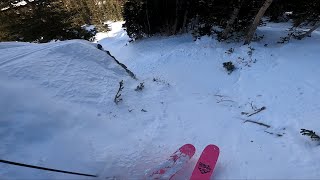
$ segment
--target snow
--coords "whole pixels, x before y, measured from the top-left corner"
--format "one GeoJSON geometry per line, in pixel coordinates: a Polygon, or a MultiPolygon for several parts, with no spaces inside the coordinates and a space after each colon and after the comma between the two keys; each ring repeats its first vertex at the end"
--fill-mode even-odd
{"type": "MultiPolygon", "coordinates": [[[[221,43],[207,36],[195,42],[190,34],[167,37],[154,37],[128,44],[129,39],[122,27],[122,22],[112,23],[111,32],[97,34],[96,40],[108,51],[137,75],[138,80],[134,80],[104,52],[98,50],[94,44],[78,40],[40,44],[6,42],[0,44],[0,112],[2,117],[0,123],[0,157],[3,159],[53,168],[99,175],[101,179],[116,177],[120,179],[142,179],[146,170],[162,163],[183,144],[192,143],[197,150],[189,165],[173,178],[178,179],[186,179],[190,176],[197,159],[207,144],[214,144],[220,147],[220,156],[212,179],[316,179],[320,177],[319,145],[299,133],[301,128],[311,129],[319,132],[320,126],[318,119],[320,115],[320,91],[319,76],[320,34],[317,30],[313,36],[302,41],[291,40],[288,44],[278,44],[279,37],[285,35],[289,24],[270,24],[259,28],[258,33],[265,36],[261,41],[252,43],[252,57],[248,53],[250,48],[239,43],[221,43]],[[113,101],[121,80],[125,80],[122,96],[122,100],[117,106],[113,101]],[[221,64],[231,60],[237,69],[229,75],[221,64]],[[243,113],[252,113],[263,106],[267,109],[249,117],[243,113]],[[142,91],[135,91],[136,87],[143,82],[145,87],[142,91]],[[269,128],[245,120],[260,122],[270,126],[269,128]],[[231,55],[225,52],[234,47],[234,51],[231,55]]],[[[0,164],[0,172],[2,179],[89,179],[85,177],[47,172],[0,164]]]]}
{"type": "Polygon", "coordinates": [[[4,7],[6,8],[2,8],[1,11],[4,11],[10,9],[10,7],[4,7]]]}
{"type": "Polygon", "coordinates": [[[86,31],[90,32],[95,31],[96,28],[95,25],[85,25],[81,27],[84,28],[86,31]]]}
{"type": "MultiPolygon", "coordinates": [[[[23,6],[27,4],[27,2],[23,0],[15,3],[12,3],[12,4],[14,7],[23,6]]],[[[29,0],[27,1],[31,2],[34,0],[29,0]]]]}
{"type": "MultiPolygon", "coordinates": [[[[14,2],[16,3],[12,3],[10,4],[14,7],[24,6],[27,5],[27,2],[22,0],[23,1],[14,2]]],[[[9,5],[8,7],[7,7],[0,9],[0,11],[4,11],[10,9],[9,5]]],[[[35,0],[28,0],[28,2],[32,2],[35,0]]]]}
{"type": "Polygon", "coordinates": [[[113,22],[109,21],[105,23],[111,26],[110,29],[112,29],[108,32],[107,33],[103,32],[101,34],[101,32],[96,34],[96,39],[99,40],[103,39],[107,37],[114,39],[115,41],[119,41],[120,39],[125,41],[129,40],[129,38],[126,33],[122,28],[122,24],[125,22],[113,22]]]}
{"type": "Polygon", "coordinates": [[[190,160],[190,156],[189,156],[178,150],[170,156],[170,158],[163,162],[159,165],[153,168],[147,169],[145,175],[147,180],[148,179],[170,179],[170,177],[174,176],[179,170],[183,168],[186,163],[190,160]]]}

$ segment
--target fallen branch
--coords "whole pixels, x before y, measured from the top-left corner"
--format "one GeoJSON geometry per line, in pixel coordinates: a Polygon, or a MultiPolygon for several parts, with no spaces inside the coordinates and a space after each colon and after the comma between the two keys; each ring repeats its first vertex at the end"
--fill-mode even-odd
{"type": "Polygon", "coordinates": [[[261,109],[256,109],[256,111],[248,115],[247,117],[249,117],[258,113],[266,109],[266,107],[262,106],[264,107],[259,108],[261,109]]]}
{"type": "Polygon", "coordinates": [[[217,94],[214,95],[214,96],[223,98],[224,97],[228,98],[228,96],[217,94]]]}
{"type": "Polygon", "coordinates": [[[124,87],[123,85],[123,81],[122,79],[119,83],[119,88],[115,96],[114,101],[117,105],[120,101],[124,100],[121,98],[121,96],[120,92],[122,91],[124,87]]]}
{"type": "Polygon", "coordinates": [[[266,107],[264,106],[260,108],[258,108],[255,106],[254,106],[252,102],[250,103],[251,107],[254,111],[253,113],[243,112],[240,113],[243,115],[247,115],[247,117],[253,116],[254,115],[266,109],[266,107]]]}
{"type": "Polygon", "coordinates": [[[251,120],[245,120],[244,123],[248,122],[260,125],[261,126],[263,126],[267,128],[270,128],[271,126],[263,123],[251,120]]]}
{"type": "Polygon", "coordinates": [[[128,66],[126,66],[122,63],[121,63],[112,55],[111,54],[109,51],[103,49],[102,45],[98,44],[97,47],[98,49],[104,52],[105,52],[116,61],[116,63],[122,67],[129,75],[131,77],[136,80],[137,80],[136,75],[131,71],[126,67],[128,66]]]}
{"type": "Polygon", "coordinates": [[[270,132],[268,131],[263,131],[271,135],[276,135],[278,137],[282,137],[284,135],[277,133],[270,132]]]}
{"type": "Polygon", "coordinates": [[[134,79],[137,79],[134,73],[128,69],[125,65],[121,63],[113,56],[111,54],[109,51],[105,51],[109,56],[113,58],[116,62],[118,64],[123,68],[124,68],[127,73],[134,79]]]}
{"type": "Polygon", "coordinates": [[[318,22],[315,26],[305,33],[297,36],[295,38],[299,40],[300,40],[306,37],[311,35],[311,33],[320,27],[320,22],[318,22]]]}
{"type": "Polygon", "coordinates": [[[315,133],[314,131],[305,129],[301,129],[300,133],[303,135],[308,136],[313,140],[316,141],[320,141],[320,136],[315,133]]]}

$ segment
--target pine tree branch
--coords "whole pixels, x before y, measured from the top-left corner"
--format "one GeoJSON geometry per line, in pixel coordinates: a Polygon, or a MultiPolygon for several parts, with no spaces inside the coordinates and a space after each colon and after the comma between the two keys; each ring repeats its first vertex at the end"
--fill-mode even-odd
{"type": "Polygon", "coordinates": [[[314,131],[305,129],[301,129],[300,133],[303,135],[308,136],[313,140],[318,141],[320,141],[320,136],[315,133],[314,131]]]}

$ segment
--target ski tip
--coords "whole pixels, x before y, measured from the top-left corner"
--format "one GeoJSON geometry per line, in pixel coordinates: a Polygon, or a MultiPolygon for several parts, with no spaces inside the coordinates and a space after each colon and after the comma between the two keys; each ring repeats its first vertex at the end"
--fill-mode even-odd
{"type": "Polygon", "coordinates": [[[218,152],[219,154],[220,150],[219,147],[215,145],[211,144],[209,145],[208,145],[204,148],[206,149],[218,152]]]}
{"type": "Polygon", "coordinates": [[[219,156],[220,152],[220,150],[218,146],[211,144],[209,145],[207,145],[204,150],[204,152],[215,152],[213,153],[217,155],[215,156],[219,156]]]}
{"type": "Polygon", "coordinates": [[[208,144],[202,152],[194,169],[191,176],[190,180],[209,180],[213,173],[215,167],[218,160],[219,154],[220,151],[218,146],[211,144],[209,146],[208,144]]]}
{"type": "Polygon", "coordinates": [[[186,144],[184,145],[180,148],[179,149],[181,152],[189,156],[190,157],[191,157],[195,154],[196,148],[191,144],[186,144]]]}

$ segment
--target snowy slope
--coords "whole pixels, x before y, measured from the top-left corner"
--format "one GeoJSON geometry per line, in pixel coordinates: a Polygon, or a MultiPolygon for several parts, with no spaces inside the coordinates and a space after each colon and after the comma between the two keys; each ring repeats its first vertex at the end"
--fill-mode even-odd
{"type": "MultiPolygon", "coordinates": [[[[105,53],[99,50],[92,44],[82,41],[68,41],[41,45],[22,43],[0,43],[1,99],[1,123],[0,132],[2,145],[0,149],[1,158],[21,162],[72,170],[81,170],[96,173],[102,170],[106,162],[107,149],[118,144],[117,136],[121,137],[121,133],[112,129],[117,127],[124,128],[121,122],[111,122],[117,107],[114,104],[113,99],[119,87],[119,81],[124,80],[129,83],[136,83],[105,53]]],[[[7,166],[1,164],[1,176],[15,179],[23,177],[36,178],[65,178],[67,175],[55,174],[7,166]]]]}
{"type": "MultiPolygon", "coordinates": [[[[204,38],[194,43],[189,35],[174,37],[151,38],[146,40],[129,44],[125,40],[119,24],[115,24],[114,31],[104,39],[98,41],[108,49],[132,69],[137,74],[147,79],[153,77],[160,77],[171,84],[170,101],[165,103],[167,107],[166,116],[161,122],[164,127],[160,129],[162,135],[157,138],[154,142],[162,142],[167,146],[174,144],[191,142],[198,148],[198,152],[211,142],[221,147],[221,155],[215,176],[218,179],[251,179],[255,178],[264,179],[274,178],[278,179],[285,178],[319,178],[319,146],[299,134],[300,128],[319,130],[320,126],[318,119],[320,114],[319,95],[320,86],[317,80],[320,74],[319,49],[320,36],[319,32],[315,32],[313,38],[302,41],[293,41],[288,44],[278,44],[280,37],[285,35],[287,24],[270,24],[259,29],[258,33],[266,35],[262,41],[251,45],[255,49],[251,58],[248,54],[249,47],[241,44],[230,44],[220,43],[210,38],[204,38]],[[227,61],[232,61],[238,69],[230,75],[226,73],[221,64],[227,61]],[[256,115],[248,117],[241,115],[241,112],[253,112],[251,103],[258,108],[265,106],[266,110],[256,115]],[[272,127],[268,128],[250,123],[244,123],[245,119],[264,123],[272,127]],[[236,49],[231,55],[224,53],[230,48],[236,49]],[[239,57],[245,59],[240,62],[239,57]]],[[[188,178],[188,170],[184,176],[188,178]]]]}
{"type": "MultiPolygon", "coordinates": [[[[191,143],[196,147],[197,151],[191,163],[174,178],[187,180],[202,150],[207,144],[217,144],[220,148],[221,152],[213,179],[318,179],[320,175],[319,146],[308,138],[298,134],[301,128],[312,129],[319,132],[320,124],[317,118],[320,116],[320,84],[316,82],[320,74],[319,51],[320,33],[316,31],[313,38],[302,41],[292,41],[287,44],[276,44],[279,37],[285,34],[286,24],[271,24],[260,28],[258,32],[266,37],[259,42],[250,44],[254,49],[251,57],[248,53],[250,46],[244,46],[239,43],[221,43],[207,37],[194,42],[190,34],[172,37],[156,37],[128,44],[129,39],[119,23],[112,23],[112,31],[108,33],[101,33],[97,35],[98,42],[107,50],[137,75],[138,80],[134,80],[104,52],[100,51],[92,44],[78,40],[44,44],[14,43],[0,43],[0,111],[2,116],[0,130],[0,158],[15,161],[54,168],[99,175],[101,179],[116,177],[120,179],[142,179],[146,169],[159,165],[182,144],[191,143]],[[121,80],[124,80],[122,100],[117,106],[113,101],[121,80]],[[226,61],[232,61],[238,69],[229,75],[221,65],[226,61]],[[248,117],[241,112],[253,113],[255,108],[267,107],[262,112],[248,117]],[[143,82],[145,87],[142,91],[135,91],[136,86],[143,82]],[[264,123],[270,128],[245,121],[248,120],[264,123]],[[229,48],[234,48],[234,52],[230,54],[225,53],[229,48]]],[[[0,164],[0,179],[88,179],[90,178],[33,170],[0,164]]]]}

